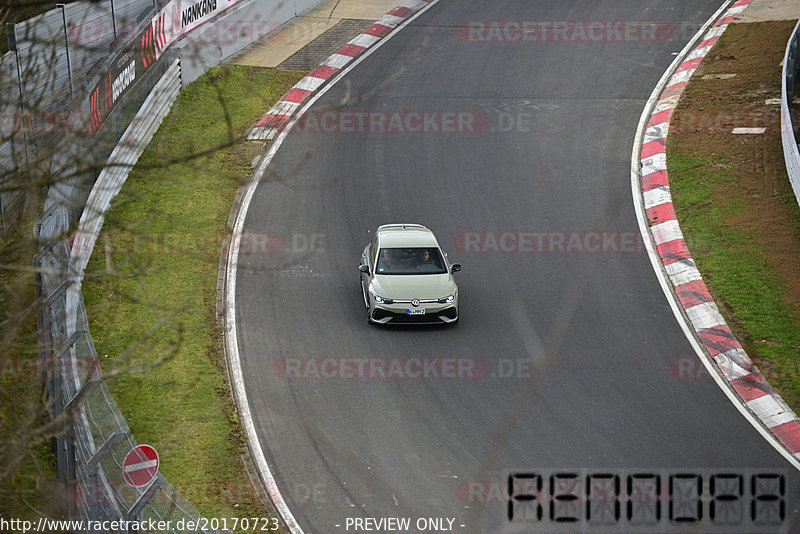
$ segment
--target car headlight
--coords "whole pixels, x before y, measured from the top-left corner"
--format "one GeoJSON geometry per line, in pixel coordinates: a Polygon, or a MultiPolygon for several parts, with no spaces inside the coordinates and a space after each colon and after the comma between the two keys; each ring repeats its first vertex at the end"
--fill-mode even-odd
{"type": "Polygon", "coordinates": [[[455,299],[456,293],[454,293],[450,295],[449,296],[438,299],[438,303],[452,303],[455,299]]]}
{"type": "Polygon", "coordinates": [[[371,290],[370,289],[370,293],[376,303],[382,304],[384,303],[389,304],[393,303],[393,300],[378,295],[371,290]]]}

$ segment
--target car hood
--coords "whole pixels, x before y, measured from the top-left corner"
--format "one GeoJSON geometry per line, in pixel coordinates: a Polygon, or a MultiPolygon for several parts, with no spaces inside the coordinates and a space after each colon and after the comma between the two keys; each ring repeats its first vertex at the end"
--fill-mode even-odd
{"type": "Polygon", "coordinates": [[[372,288],[374,292],[383,297],[393,299],[436,299],[450,295],[456,290],[456,285],[449,273],[442,274],[412,275],[376,275],[372,282],[372,288]]]}

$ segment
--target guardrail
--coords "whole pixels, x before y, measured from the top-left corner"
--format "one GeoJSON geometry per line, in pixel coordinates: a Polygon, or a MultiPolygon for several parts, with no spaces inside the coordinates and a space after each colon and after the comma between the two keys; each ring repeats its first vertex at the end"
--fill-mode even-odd
{"type": "Polygon", "coordinates": [[[84,271],[111,200],[121,188],[134,164],[150,141],[181,89],[179,61],[175,59],[156,85],[122,137],[93,188],[78,226],[79,231],[70,245],[64,237],[72,224],[59,205],[44,214],[37,227],[37,235],[48,233],[56,237],[43,246],[34,259],[37,295],[43,303],[38,315],[40,342],[40,354],[46,374],[45,381],[50,412],[64,425],[64,436],[72,435],[71,439],[60,439],[56,442],[60,469],[69,483],[69,503],[74,517],[87,522],[149,520],[171,522],[173,532],[179,531],[173,526],[197,520],[202,516],[160,473],[147,487],[137,488],[124,481],[122,465],[125,457],[137,444],[102,378],[99,361],[90,333],[80,288],[84,271]]]}
{"type": "Polygon", "coordinates": [[[800,22],[798,22],[787,45],[783,63],[781,101],[781,126],[782,142],[787,172],[796,198],[800,205],[800,147],[798,143],[799,126],[793,111],[793,100],[795,96],[795,89],[800,81],[800,22]]]}
{"type": "MultiPolygon", "coordinates": [[[[38,313],[39,348],[49,412],[64,430],[56,441],[60,479],[69,483],[70,516],[86,521],[141,520],[171,521],[174,530],[202,516],[161,474],[144,489],[126,484],[122,472],[123,457],[137,444],[102,378],[80,290],[83,274],[112,197],[116,195],[182,87],[181,58],[187,55],[185,50],[168,50],[172,42],[203,23],[232,22],[261,17],[272,8],[280,15],[251,35],[253,41],[316,4],[321,0],[272,0],[265,2],[235,0],[191,27],[159,42],[157,19],[162,13],[178,14],[179,2],[171,0],[159,12],[150,0],[103,0],[99,2],[67,4],[13,27],[12,51],[0,58],[0,80],[8,83],[12,97],[0,104],[0,229],[21,209],[25,192],[16,186],[28,176],[23,171],[37,158],[40,148],[61,145],[45,162],[53,175],[72,177],[54,180],[45,193],[44,210],[34,228],[40,248],[34,259],[36,293],[41,304],[38,313]],[[137,8],[119,10],[121,6],[139,6],[148,5],[125,30],[118,24],[120,13],[128,15],[137,8]],[[78,160],[100,161],[102,170],[97,174],[93,167],[79,168],[78,160]],[[66,110],[66,124],[54,124],[53,115],[66,110]],[[77,18],[89,25],[78,28],[68,22],[77,18]],[[77,133],[69,130],[77,124],[88,127],[77,133]],[[235,2],[236,7],[211,20],[235,2]]],[[[219,48],[218,62],[248,43],[241,42],[219,48]]],[[[196,65],[189,77],[197,77],[196,65]]]]}

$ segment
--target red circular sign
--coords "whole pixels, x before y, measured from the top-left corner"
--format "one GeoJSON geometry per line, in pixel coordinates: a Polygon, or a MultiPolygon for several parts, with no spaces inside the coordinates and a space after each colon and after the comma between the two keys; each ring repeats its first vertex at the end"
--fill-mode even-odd
{"type": "Polygon", "coordinates": [[[145,486],[151,482],[158,472],[159,462],[158,455],[154,448],[148,445],[139,445],[130,451],[126,457],[123,464],[123,475],[126,481],[130,484],[137,487],[145,486]]]}

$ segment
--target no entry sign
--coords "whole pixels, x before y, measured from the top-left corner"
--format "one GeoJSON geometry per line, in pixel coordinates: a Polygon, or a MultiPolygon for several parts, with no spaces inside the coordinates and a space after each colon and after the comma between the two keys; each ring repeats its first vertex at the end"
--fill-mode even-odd
{"type": "Polygon", "coordinates": [[[158,455],[154,448],[148,445],[139,445],[130,451],[126,457],[123,464],[123,474],[126,481],[130,484],[136,487],[144,486],[150,483],[157,474],[159,465],[159,460],[158,455]]]}

